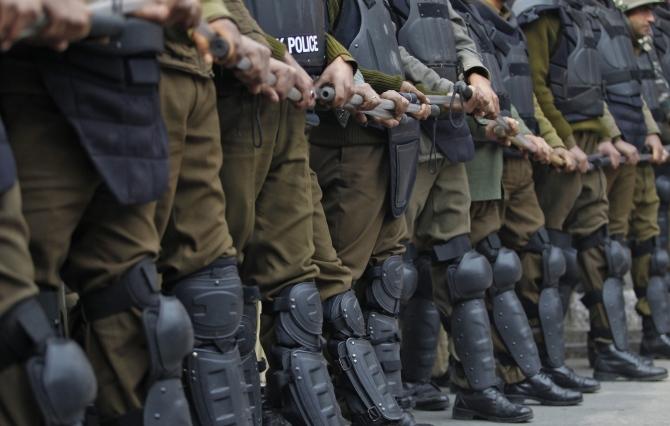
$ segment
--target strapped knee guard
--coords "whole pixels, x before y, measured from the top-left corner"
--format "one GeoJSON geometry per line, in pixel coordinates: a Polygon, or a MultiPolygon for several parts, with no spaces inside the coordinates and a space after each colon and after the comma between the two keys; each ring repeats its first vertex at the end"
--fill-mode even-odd
{"type": "Polygon", "coordinates": [[[273,355],[281,369],[273,372],[269,378],[273,390],[280,400],[284,415],[292,424],[307,425],[340,425],[344,423],[334,392],[333,386],[321,351],[323,312],[319,294],[314,283],[304,282],[285,288],[273,302],[273,309],[276,315],[275,323],[276,345],[273,349],[273,355]]]}
{"type": "Polygon", "coordinates": [[[86,407],[93,402],[96,394],[96,381],[92,368],[80,347],[72,341],[62,338],[56,337],[51,324],[37,300],[33,297],[18,303],[0,318],[0,371],[14,364],[24,364],[32,391],[46,426],[78,426],[84,421],[86,407]]]}
{"type": "Polygon", "coordinates": [[[565,262],[565,272],[559,281],[559,290],[563,311],[563,316],[565,316],[570,305],[570,298],[573,290],[579,283],[581,279],[581,274],[577,258],[578,252],[573,246],[572,238],[570,234],[554,229],[546,229],[551,244],[561,249],[565,262]]]}
{"type": "Polygon", "coordinates": [[[493,322],[508,351],[522,372],[528,377],[535,375],[539,372],[541,365],[537,348],[525,311],[515,291],[515,286],[523,274],[520,260],[517,254],[513,251],[503,247],[498,236],[494,232],[477,244],[477,250],[485,256],[491,264],[493,273],[493,285],[490,290],[493,312],[493,322]]]}
{"type": "Polygon", "coordinates": [[[525,249],[527,251],[540,254],[543,274],[542,281],[537,309],[547,358],[546,362],[551,366],[557,368],[563,366],[565,362],[564,350],[565,346],[563,328],[563,309],[559,289],[559,282],[566,270],[566,261],[562,250],[551,244],[548,233],[544,228],[540,228],[537,232],[532,235],[525,249]]]}
{"type": "Polygon", "coordinates": [[[384,373],[374,350],[370,342],[364,338],[366,329],[363,314],[356,297],[352,290],[345,292],[327,299],[324,303],[324,320],[330,335],[327,348],[339,371],[340,383],[355,424],[373,425],[384,424],[390,421],[397,421],[402,417],[402,413],[393,396],[388,390],[384,373]]]}
{"type": "Polygon", "coordinates": [[[419,276],[419,282],[414,296],[401,309],[400,321],[402,333],[401,351],[402,371],[402,381],[417,383],[426,383],[430,381],[433,367],[436,358],[439,332],[441,325],[440,315],[434,302],[432,294],[433,288],[431,276],[431,268],[432,262],[430,257],[422,256],[415,262],[419,276]]]}
{"type": "Polygon", "coordinates": [[[629,271],[631,264],[631,259],[629,250],[619,241],[609,238],[603,241],[604,252],[608,267],[608,275],[603,284],[602,297],[602,301],[609,324],[612,337],[616,346],[620,350],[628,350],[627,326],[624,296],[623,297],[624,275],[629,271]]]}
{"type": "Polygon", "coordinates": [[[630,246],[633,257],[638,257],[646,255],[650,255],[650,267],[649,271],[650,275],[645,294],[638,294],[638,297],[646,297],[651,313],[651,317],[654,327],[659,334],[665,334],[670,332],[670,305],[668,300],[667,283],[665,279],[670,262],[667,251],[661,247],[657,238],[652,238],[630,246]]]}
{"type": "Polygon", "coordinates": [[[380,265],[368,268],[365,275],[371,280],[365,289],[366,295],[365,315],[368,328],[368,335],[383,369],[390,392],[394,397],[399,398],[403,394],[401,376],[400,345],[400,336],[397,317],[399,312],[403,283],[403,264],[401,256],[391,256],[380,265]]]}
{"type": "Polygon", "coordinates": [[[658,222],[660,230],[659,240],[660,246],[667,249],[668,247],[668,241],[670,229],[670,225],[668,215],[668,210],[670,207],[670,176],[665,175],[661,175],[656,178],[656,189],[660,200],[660,204],[658,214],[658,222]]]}
{"type": "Polygon", "coordinates": [[[252,416],[252,424],[255,426],[261,426],[262,422],[262,405],[260,375],[260,371],[265,370],[265,361],[259,362],[256,357],[256,342],[257,326],[258,322],[257,317],[257,303],[260,299],[260,291],[258,287],[254,286],[243,286],[243,298],[244,302],[242,314],[238,329],[236,333],[236,340],[241,359],[245,385],[244,393],[247,397],[248,403],[252,416]]]}
{"type": "Polygon", "coordinates": [[[180,280],[175,286],[173,291],[189,313],[193,326],[195,338],[195,345],[185,362],[187,374],[184,380],[195,416],[198,424],[210,426],[245,425],[251,424],[251,414],[248,401],[245,394],[245,382],[242,371],[242,362],[235,337],[243,312],[242,285],[237,269],[237,264],[235,258],[222,258],[203,269],[180,280]]]}
{"type": "Polygon", "coordinates": [[[447,281],[453,306],[453,310],[450,322],[450,335],[453,340],[456,354],[463,365],[465,375],[471,388],[475,390],[482,390],[497,384],[496,368],[491,337],[490,320],[488,315],[484,298],[486,290],[490,288],[492,281],[492,272],[490,264],[485,257],[471,249],[462,256],[461,260],[449,266],[447,274],[447,281]]]}
{"type": "Polygon", "coordinates": [[[84,320],[94,322],[112,315],[129,311],[134,308],[141,311],[141,318],[149,356],[149,373],[147,381],[149,386],[143,409],[138,412],[130,412],[115,420],[120,425],[139,425],[155,423],[159,418],[162,425],[191,425],[189,409],[181,381],[182,361],[193,347],[194,339],[193,330],[189,316],[181,302],[175,297],[162,295],[158,285],[157,274],[154,262],[149,259],[144,259],[135,265],[113,286],[82,295],[81,302],[84,320]]]}

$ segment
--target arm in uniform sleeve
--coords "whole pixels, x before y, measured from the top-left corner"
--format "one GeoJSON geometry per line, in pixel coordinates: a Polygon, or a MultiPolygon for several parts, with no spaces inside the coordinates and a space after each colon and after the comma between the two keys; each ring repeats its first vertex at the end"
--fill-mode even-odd
{"type": "Polygon", "coordinates": [[[519,114],[515,106],[511,105],[511,112],[510,116],[518,122],[519,130],[519,134],[526,135],[532,135],[532,133],[523,120],[519,114]]]}
{"type": "Polygon", "coordinates": [[[601,125],[601,138],[608,138],[613,140],[623,136],[621,132],[616,124],[615,120],[611,114],[608,107],[606,102],[603,102],[604,108],[603,115],[598,119],[601,125]]]}
{"type": "Polygon", "coordinates": [[[453,90],[454,83],[447,79],[441,78],[438,74],[409,53],[404,47],[400,46],[400,57],[403,68],[407,78],[412,81],[421,84],[427,91],[423,93],[434,94],[448,94],[453,90]]]}
{"type": "Polygon", "coordinates": [[[236,20],[228,8],[224,3],[223,0],[201,0],[202,10],[202,16],[205,21],[211,22],[218,19],[229,19],[237,24],[236,20]]]}
{"type": "Polygon", "coordinates": [[[242,0],[223,0],[223,2],[233,16],[233,20],[236,24],[241,34],[242,34],[251,38],[255,41],[267,46],[269,45],[265,34],[250,14],[242,0]]]}
{"type": "Polygon", "coordinates": [[[526,36],[530,67],[534,90],[539,105],[545,117],[553,126],[560,138],[565,141],[574,140],[571,126],[554,104],[554,97],[547,82],[548,78],[550,57],[557,43],[560,30],[560,19],[555,13],[545,12],[538,19],[523,27],[524,32],[526,36]]]}
{"type": "Polygon", "coordinates": [[[449,14],[453,29],[457,54],[463,68],[464,77],[466,81],[469,75],[473,73],[479,74],[490,79],[489,72],[483,64],[481,56],[478,51],[476,45],[470,36],[463,18],[454,10],[450,1],[448,4],[449,14]]]}
{"type": "Polygon", "coordinates": [[[643,98],[643,106],[642,111],[644,115],[645,124],[647,129],[647,134],[649,135],[656,134],[660,136],[661,132],[650,110],[647,105],[646,101],[643,98]]]}
{"type": "Polygon", "coordinates": [[[564,142],[558,135],[556,131],[544,114],[538,103],[536,96],[533,93],[534,115],[538,124],[540,136],[545,139],[545,140],[550,147],[555,148],[561,147],[569,149],[574,145],[574,140],[564,142]],[[572,142],[572,145],[568,146],[568,142],[572,142]]]}
{"type": "Polygon", "coordinates": [[[328,33],[326,33],[326,56],[328,64],[332,63],[336,59],[340,57],[346,62],[352,66],[354,72],[356,72],[358,68],[358,65],[356,61],[350,53],[335,37],[328,33]]]}

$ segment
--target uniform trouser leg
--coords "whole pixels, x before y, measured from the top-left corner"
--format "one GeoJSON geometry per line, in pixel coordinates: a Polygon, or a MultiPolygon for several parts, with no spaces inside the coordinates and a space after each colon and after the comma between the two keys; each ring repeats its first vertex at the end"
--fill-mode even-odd
{"type": "MultiPolygon", "coordinates": [[[[61,278],[80,295],[109,286],[140,260],[155,257],[158,252],[158,237],[153,221],[155,203],[130,206],[119,205],[105,188],[69,125],[46,95],[25,96],[18,94],[2,96],[2,114],[8,125],[8,131],[17,163],[22,187],[23,211],[31,233],[31,253],[35,266],[36,282],[41,286],[56,288],[62,284],[61,278]]],[[[146,390],[142,382],[148,371],[148,355],[139,314],[132,312],[123,312],[86,325],[84,345],[96,373],[99,389],[96,403],[101,415],[113,417],[142,406],[146,390]]]]}
{"type": "MultiPolygon", "coordinates": [[[[415,187],[405,216],[409,235],[419,252],[431,259],[430,277],[433,282],[432,271],[436,265],[433,255],[433,247],[447,242],[460,235],[468,235],[470,228],[470,217],[469,213],[470,199],[467,175],[464,163],[452,164],[442,158],[433,163],[429,162],[419,162],[415,187]]],[[[441,287],[437,288],[433,285],[433,297],[430,303],[435,303],[438,310],[443,317],[448,318],[451,311],[446,283],[440,278],[441,287]]],[[[403,354],[410,353],[415,350],[404,342],[403,354]]],[[[412,357],[403,355],[403,361],[414,363],[412,357]]],[[[411,332],[412,324],[404,324],[402,329],[411,332]]],[[[425,348],[420,351],[437,351],[436,345],[431,349],[425,348]]],[[[430,379],[430,374],[420,379],[426,381],[430,379]]],[[[437,360],[446,364],[447,358],[437,360]]],[[[426,365],[427,370],[433,367],[426,365]]]]}
{"type": "Polygon", "coordinates": [[[216,91],[212,80],[173,70],[163,70],[160,85],[162,114],[168,132],[170,155],[170,176],[168,189],[156,206],[156,224],[162,239],[161,255],[158,266],[166,283],[173,283],[183,277],[209,265],[218,257],[235,255],[232,240],[227,227],[224,208],[225,202],[221,183],[218,177],[222,161],[222,154],[218,118],[216,111],[216,91]]]}
{"type": "MultiPolygon", "coordinates": [[[[655,245],[648,243],[659,235],[660,230],[657,220],[657,214],[660,203],[656,190],[654,173],[651,165],[639,165],[636,169],[635,187],[632,212],[629,217],[630,231],[629,238],[632,248],[643,245],[655,245]]],[[[647,250],[641,247],[640,253],[633,249],[633,258],[631,273],[636,294],[638,298],[636,309],[639,314],[648,320],[651,315],[650,303],[647,299],[647,290],[650,279],[651,263],[652,254],[647,250]]]]}
{"type": "MultiPolygon", "coordinates": [[[[532,167],[528,159],[505,158],[502,181],[504,198],[503,203],[503,220],[500,235],[503,245],[519,253],[523,272],[521,280],[516,284],[516,291],[520,301],[524,307],[537,344],[539,349],[542,340],[542,335],[538,312],[538,306],[543,275],[542,264],[542,256],[522,250],[526,247],[534,233],[544,226],[544,215],[540,207],[535,191],[532,167]]],[[[504,362],[511,359],[505,348],[506,356],[500,357],[502,375],[506,382],[511,383],[522,381],[524,376],[520,368],[514,363],[504,362]]]]}
{"type": "MultiPolygon", "coordinates": [[[[34,270],[28,247],[29,235],[27,225],[21,211],[21,200],[19,184],[15,183],[7,192],[0,194],[0,250],[3,254],[0,260],[0,317],[19,302],[38,293],[38,289],[34,282],[34,270]]],[[[17,425],[39,425],[42,420],[30,389],[23,365],[17,364],[9,367],[0,373],[0,380],[3,384],[0,388],[0,424],[17,425]]]]}

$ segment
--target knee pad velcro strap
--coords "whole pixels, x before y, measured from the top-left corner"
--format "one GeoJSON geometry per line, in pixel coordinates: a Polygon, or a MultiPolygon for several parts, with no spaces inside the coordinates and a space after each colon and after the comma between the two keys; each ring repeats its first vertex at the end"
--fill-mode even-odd
{"type": "Polygon", "coordinates": [[[450,294],[455,303],[464,300],[483,298],[486,290],[490,287],[493,279],[493,273],[489,261],[483,256],[476,251],[471,250],[464,254],[459,263],[448,268],[448,282],[450,294]]]}
{"type": "Polygon", "coordinates": [[[608,267],[608,275],[615,278],[622,279],[626,273],[630,270],[631,264],[631,256],[629,251],[620,241],[609,239],[604,242],[604,251],[608,267]]]}
{"type": "Polygon", "coordinates": [[[214,342],[222,350],[226,350],[234,345],[234,336],[238,328],[243,313],[242,300],[242,285],[234,259],[220,259],[208,267],[181,280],[175,285],[174,293],[184,306],[189,314],[194,330],[195,338],[201,343],[210,344],[214,342]]]}
{"type": "Polygon", "coordinates": [[[328,299],[324,302],[324,319],[327,326],[333,334],[333,338],[340,340],[352,337],[359,338],[365,336],[365,322],[362,311],[357,298],[352,290],[334,296],[328,299]]]}
{"type": "Polygon", "coordinates": [[[400,307],[400,299],[403,289],[403,262],[401,256],[391,256],[380,265],[369,268],[365,274],[372,279],[366,290],[366,301],[368,306],[389,314],[394,316],[398,315],[400,307]]]}
{"type": "Polygon", "coordinates": [[[317,288],[313,282],[306,282],[293,285],[282,290],[280,294],[273,302],[273,310],[278,313],[278,320],[275,327],[278,345],[289,348],[302,347],[314,352],[320,351],[321,347],[323,319],[323,308],[317,288]]]}

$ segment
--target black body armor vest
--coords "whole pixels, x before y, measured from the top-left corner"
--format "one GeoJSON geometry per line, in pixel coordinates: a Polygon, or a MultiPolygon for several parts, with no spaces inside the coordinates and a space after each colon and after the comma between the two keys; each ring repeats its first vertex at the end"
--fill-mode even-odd
{"type": "Polygon", "coordinates": [[[656,19],[653,28],[653,41],[664,76],[666,80],[670,81],[670,9],[666,6],[656,6],[654,12],[656,19]]]}
{"type": "Polygon", "coordinates": [[[307,72],[312,75],[317,75],[321,73],[326,64],[326,39],[327,17],[324,0],[245,0],[248,9],[264,31],[273,36],[286,45],[288,51],[307,72]]]}
{"type": "MultiPolygon", "coordinates": [[[[413,56],[432,69],[441,77],[454,82],[458,80],[458,60],[453,29],[449,13],[448,0],[434,0],[430,1],[410,0],[392,0],[391,4],[397,19],[401,24],[398,33],[398,42],[413,56]]],[[[452,163],[470,161],[474,156],[474,145],[469,128],[464,122],[464,113],[453,113],[450,119],[430,119],[422,121],[421,125],[424,130],[435,143],[440,152],[448,158],[452,163]]]]}
{"type": "Polygon", "coordinates": [[[529,63],[525,37],[519,26],[513,14],[508,21],[504,19],[488,6],[478,2],[477,7],[482,17],[489,23],[488,32],[489,37],[495,49],[495,53],[501,72],[504,85],[509,94],[512,105],[514,105],[524,122],[532,132],[538,133],[538,126],[534,115],[533,86],[529,63]]]}
{"type": "Polygon", "coordinates": [[[610,2],[606,7],[601,1],[595,1],[584,8],[598,23],[600,27],[600,35],[597,46],[600,57],[600,66],[605,86],[605,98],[610,111],[623,135],[623,139],[639,148],[643,148],[647,131],[642,110],[641,86],[637,60],[633,47],[625,16],[610,2]]]}
{"type": "Polygon", "coordinates": [[[643,98],[651,112],[656,122],[660,123],[665,121],[663,110],[659,101],[660,90],[657,84],[657,78],[655,69],[653,63],[654,60],[658,61],[655,49],[648,50],[650,51],[643,50],[637,58],[643,98]]]}
{"type": "Polygon", "coordinates": [[[597,25],[592,18],[581,10],[581,3],[565,0],[517,0],[511,8],[518,18],[518,22],[522,25],[536,20],[540,14],[546,11],[555,11],[560,18],[562,27],[560,40],[550,60],[548,82],[555,99],[555,104],[568,122],[577,122],[600,117],[603,113],[603,99],[602,79],[597,48],[597,25]]]}

